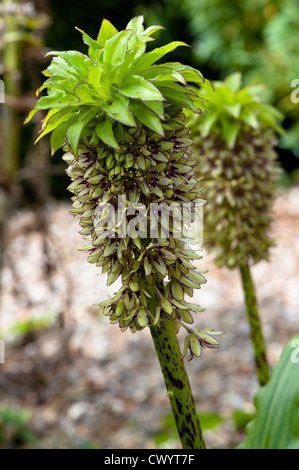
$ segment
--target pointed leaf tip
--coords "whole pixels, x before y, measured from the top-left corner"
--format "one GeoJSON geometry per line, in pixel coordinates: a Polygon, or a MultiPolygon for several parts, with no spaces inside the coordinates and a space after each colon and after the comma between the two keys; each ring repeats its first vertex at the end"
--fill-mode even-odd
{"type": "Polygon", "coordinates": [[[100,29],[96,40],[100,47],[105,47],[106,43],[107,40],[110,39],[118,33],[118,31],[110,21],[105,18],[102,21],[100,29]]]}

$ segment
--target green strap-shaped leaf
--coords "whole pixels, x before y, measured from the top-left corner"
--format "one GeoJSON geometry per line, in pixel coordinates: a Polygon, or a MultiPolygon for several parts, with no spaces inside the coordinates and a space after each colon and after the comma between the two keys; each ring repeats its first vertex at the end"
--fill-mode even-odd
{"type": "Polygon", "coordinates": [[[202,83],[206,82],[203,76],[200,72],[200,71],[190,66],[185,65],[178,62],[172,62],[170,63],[165,63],[164,62],[163,67],[167,67],[177,71],[181,73],[184,77],[187,82],[202,83]]]}
{"type": "Polygon", "coordinates": [[[104,143],[118,150],[120,149],[120,148],[115,138],[113,130],[113,123],[111,119],[107,118],[105,120],[100,122],[97,124],[95,129],[97,134],[104,143]]]}
{"type": "Polygon", "coordinates": [[[153,25],[151,26],[150,26],[145,30],[143,34],[146,36],[152,35],[152,34],[158,30],[162,30],[161,29],[165,30],[165,27],[158,25],[153,25]]]}
{"type": "Polygon", "coordinates": [[[224,119],[221,124],[223,132],[223,137],[229,147],[229,148],[233,148],[235,144],[239,130],[240,130],[241,125],[239,121],[229,121],[228,119],[224,119]]]}
{"type": "Polygon", "coordinates": [[[297,335],[289,341],[285,347],[278,363],[273,369],[269,382],[258,391],[255,397],[256,415],[253,421],[251,421],[247,427],[247,439],[237,448],[244,449],[299,449],[299,335],[297,335]]]}
{"type": "Polygon", "coordinates": [[[105,47],[106,43],[107,40],[112,38],[112,37],[118,33],[118,31],[112,24],[109,20],[105,19],[103,19],[97,38],[97,43],[98,43],[100,47],[105,47]]]}
{"type": "Polygon", "coordinates": [[[71,101],[71,98],[69,94],[63,91],[59,91],[55,93],[56,94],[41,97],[38,101],[36,105],[36,109],[39,110],[47,110],[53,108],[61,108],[65,107],[69,105],[71,101]]]}
{"type": "Polygon", "coordinates": [[[131,19],[127,25],[126,29],[132,29],[132,30],[135,36],[144,32],[143,22],[144,20],[143,16],[139,15],[141,16],[137,16],[131,19]]]}
{"type": "Polygon", "coordinates": [[[231,105],[224,105],[224,109],[231,115],[235,118],[238,119],[240,114],[241,108],[241,104],[239,103],[235,103],[231,105]]]}
{"type": "Polygon", "coordinates": [[[128,46],[128,52],[126,60],[120,67],[121,69],[121,73],[123,73],[123,71],[127,72],[127,71],[130,67],[132,62],[143,55],[144,55],[146,48],[146,43],[154,40],[153,38],[139,35],[141,36],[134,36],[129,39],[128,46]]]}
{"type": "Polygon", "coordinates": [[[100,86],[100,80],[102,73],[101,66],[98,64],[97,64],[93,66],[89,72],[88,77],[88,83],[93,87],[98,90],[100,86]]]}
{"type": "MultiPolygon", "coordinates": [[[[145,35],[140,35],[136,36],[131,36],[128,42],[128,51],[131,53],[137,46],[138,50],[139,48],[143,51],[145,51],[146,45],[145,43],[149,42],[154,41],[154,38],[143,36],[145,35]]],[[[134,55],[134,59],[137,55],[137,52],[132,55],[134,55]]]]}
{"type": "Polygon", "coordinates": [[[79,99],[80,103],[77,104],[83,105],[86,104],[99,106],[99,103],[101,100],[99,96],[96,96],[96,91],[88,87],[89,86],[85,83],[80,83],[75,87],[74,91],[76,95],[79,99]]]}
{"type": "Polygon", "coordinates": [[[228,76],[224,81],[225,85],[233,92],[236,92],[241,89],[240,88],[242,83],[242,76],[240,72],[236,72],[228,76]]]}
{"type": "Polygon", "coordinates": [[[105,49],[103,53],[103,63],[104,67],[108,70],[112,70],[116,68],[124,62],[126,57],[128,47],[128,43],[129,39],[132,34],[132,30],[125,30],[118,33],[110,39],[107,39],[105,49]]]}
{"type": "Polygon", "coordinates": [[[168,83],[167,86],[159,86],[160,90],[168,101],[176,104],[179,103],[185,107],[190,109],[195,112],[199,112],[199,106],[195,105],[198,100],[198,97],[187,89],[182,87],[180,89],[178,84],[168,83]],[[177,89],[172,85],[178,85],[177,89]]]}
{"type": "Polygon", "coordinates": [[[120,93],[128,97],[137,99],[141,99],[144,101],[151,101],[155,100],[160,101],[166,100],[165,99],[159,90],[149,81],[142,77],[135,75],[128,74],[122,85],[119,89],[120,93]]]}
{"type": "Polygon", "coordinates": [[[59,119],[60,116],[67,112],[68,108],[62,109],[55,109],[55,108],[49,110],[46,116],[42,121],[42,130],[44,129],[46,125],[50,122],[54,122],[59,119]]]}
{"type": "Polygon", "coordinates": [[[71,50],[67,51],[52,51],[46,54],[46,56],[51,55],[55,56],[60,57],[65,60],[65,62],[75,70],[75,72],[83,77],[86,77],[86,75],[90,69],[94,64],[88,56],[77,51],[71,50]]]}
{"type": "Polygon", "coordinates": [[[77,157],[77,153],[78,145],[83,127],[84,127],[84,119],[76,121],[70,125],[66,133],[66,139],[68,143],[72,150],[73,154],[77,157]]]}
{"type": "Polygon", "coordinates": [[[66,78],[70,78],[74,80],[80,80],[81,77],[77,70],[71,65],[69,65],[67,61],[62,58],[57,56],[53,58],[51,63],[48,67],[47,70],[50,72],[51,76],[58,76],[66,78]]]}
{"type": "Polygon", "coordinates": [[[82,33],[83,37],[83,42],[87,45],[89,46],[88,52],[91,59],[94,60],[96,59],[96,51],[101,47],[98,43],[98,42],[93,39],[82,30],[76,27],[75,29],[82,33]]]}
{"type": "Polygon", "coordinates": [[[159,48],[154,49],[154,50],[147,53],[137,62],[134,68],[134,73],[138,73],[148,68],[158,60],[168,53],[171,52],[180,46],[185,46],[190,47],[185,43],[181,41],[174,41],[172,42],[159,48]]]}
{"type": "Polygon", "coordinates": [[[137,119],[142,123],[159,134],[159,135],[164,136],[164,129],[162,124],[160,118],[143,103],[138,101],[133,101],[130,105],[132,112],[137,119]]]}
{"type": "Polygon", "coordinates": [[[162,101],[146,101],[145,105],[149,108],[162,120],[166,119],[165,118],[164,106],[162,101]]]}
{"type": "Polygon", "coordinates": [[[171,78],[175,81],[177,81],[185,85],[187,85],[187,83],[183,75],[179,72],[169,67],[167,67],[156,65],[158,66],[153,66],[150,68],[142,72],[142,76],[145,78],[159,82],[161,82],[164,80],[170,80],[171,78]]]}
{"type": "Polygon", "coordinates": [[[52,133],[51,136],[50,142],[51,148],[51,155],[53,156],[56,151],[64,145],[65,145],[66,141],[66,134],[67,130],[69,127],[71,122],[73,122],[77,119],[77,115],[73,115],[73,117],[68,121],[63,122],[60,126],[55,128],[52,133]]]}
{"type": "Polygon", "coordinates": [[[96,110],[90,110],[92,111],[87,111],[82,114],[79,119],[76,119],[69,127],[66,132],[66,139],[73,152],[76,158],[78,155],[78,146],[81,134],[84,127],[90,120],[94,118],[97,112],[96,110]]]}
{"type": "Polygon", "coordinates": [[[121,123],[132,127],[136,127],[135,121],[129,109],[129,105],[130,99],[118,93],[112,95],[113,102],[109,104],[107,103],[102,104],[101,106],[104,112],[112,119],[121,122],[121,123]]]}
{"type": "Polygon", "coordinates": [[[259,128],[259,123],[257,118],[255,114],[251,109],[247,108],[243,108],[240,113],[240,119],[244,122],[251,127],[252,127],[255,129],[259,128]]]}
{"type": "Polygon", "coordinates": [[[93,49],[98,49],[99,47],[99,46],[98,42],[93,39],[88,35],[84,31],[77,27],[75,27],[75,29],[82,33],[83,37],[83,42],[90,47],[95,48],[93,49]]]}
{"type": "Polygon", "coordinates": [[[26,118],[24,122],[24,124],[28,124],[32,119],[34,116],[39,110],[40,109],[35,108],[31,110],[26,118]]]}
{"type": "Polygon", "coordinates": [[[49,95],[54,94],[55,94],[57,90],[61,90],[67,93],[73,97],[75,97],[74,93],[73,91],[77,84],[78,84],[78,80],[71,79],[69,76],[69,78],[57,77],[52,77],[48,79],[44,82],[44,83],[37,91],[37,95],[41,93],[44,89],[47,89],[49,95]]]}
{"type": "Polygon", "coordinates": [[[50,132],[52,132],[56,127],[60,126],[62,122],[70,120],[74,115],[73,112],[71,112],[67,111],[71,108],[65,108],[61,109],[49,118],[45,127],[38,137],[35,141],[36,144],[42,137],[43,137],[50,132]]]}

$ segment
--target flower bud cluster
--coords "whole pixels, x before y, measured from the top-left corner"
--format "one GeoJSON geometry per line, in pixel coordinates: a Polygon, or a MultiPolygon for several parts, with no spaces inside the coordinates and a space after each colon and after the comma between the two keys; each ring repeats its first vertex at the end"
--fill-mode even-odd
{"type": "Polygon", "coordinates": [[[144,127],[126,129],[123,140],[120,144],[120,152],[98,142],[82,141],[80,145],[77,159],[70,150],[63,156],[68,165],[67,173],[72,181],[68,189],[74,193],[72,213],[80,218],[81,233],[90,244],[84,248],[88,253],[88,261],[95,264],[108,274],[108,286],[120,277],[123,285],[113,298],[102,304],[105,314],[110,316],[111,322],[118,322],[122,329],[130,328],[133,332],[142,329],[148,325],[157,325],[163,316],[176,321],[181,321],[189,324],[193,322],[192,313],[203,309],[184,300],[184,295],[193,296],[193,288],[200,288],[201,284],[206,282],[202,272],[192,264],[192,260],[202,258],[184,240],[175,236],[175,228],[173,214],[169,213],[169,218],[158,220],[158,235],[155,239],[149,236],[150,217],[149,208],[151,203],[179,203],[183,208],[183,203],[191,202],[192,221],[195,217],[193,204],[202,201],[200,183],[195,178],[195,165],[190,148],[189,130],[186,126],[187,118],[183,113],[165,121],[165,138],[144,127]],[[115,210],[116,215],[119,211],[119,196],[125,194],[129,197],[127,203],[140,203],[146,208],[145,227],[145,236],[122,236],[121,231],[124,222],[129,224],[133,216],[124,210],[114,226],[112,235],[109,227],[105,205],[109,203],[115,210]],[[148,308],[154,294],[160,299],[154,313],[148,308]],[[98,229],[99,215],[100,208],[101,229],[98,229]],[[105,221],[108,225],[103,229],[105,221]]]}
{"type": "Polygon", "coordinates": [[[194,149],[198,157],[197,162],[198,173],[204,178],[205,192],[205,198],[209,201],[205,208],[204,231],[204,244],[207,249],[213,251],[216,265],[233,268],[247,263],[249,259],[256,263],[261,260],[268,260],[270,247],[274,244],[271,237],[272,209],[280,170],[278,165],[275,147],[277,142],[274,132],[270,129],[258,130],[245,127],[238,137],[233,149],[228,148],[227,144],[220,137],[194,135],[194,149]]]}

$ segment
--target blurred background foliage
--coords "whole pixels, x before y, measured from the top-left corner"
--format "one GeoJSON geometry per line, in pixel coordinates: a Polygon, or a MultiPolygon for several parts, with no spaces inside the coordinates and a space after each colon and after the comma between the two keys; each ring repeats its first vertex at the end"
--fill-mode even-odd
{"type": "MultiPolygon", "coordinates": [[[[85,52],[80,35],[74,26],[85,29],[94,38],[97,34],[103,17],[109,19],[118,29],[122,29],[132,16],[143,14],[147,25],[160,24],[166,28],[156,36],[158,45],[173,40],[182,40],[190,44],[192,48],[179,48],[172,53],[172,59],[184,62],[199,68],[206,77],[215,80],[223,80],[230,72],[242,71],[245,84],[265,84],[265,100],[275,105],[285,116],[283,125],[287,132],[279,141],[279,157],[284,170],[283,184],[299,183],[299,104],[291,102],[292,80],[299,78],[299,26],[298,3],[291,0],[250,0],[227,2],[219,0],[136,0],[129,2],[122,0],[91,0],[82,7],[82,1],[63,2],[56,0],[36,0],[32,2],[23,1],[1,0],[0,5],[0,77],[5,82],[6,102],[0,105],[0,136],[1,168],[0,187],[17,205],[37,202],[42,203],[50,197],[59,198],[68,196],[66,191],[67,181],[59,153],[50,160],[48,143],[46,139],[33,146],[42,116],[38,114],[35,123],[23,127],[23,121],[35,102],[35,91],[44,79],[41,73],[47,66],[50,59],[43,56],[50,50],[76,49],[85,52]]],[[[9,204],[2,199],[1,206],[9,204]]]]}
{"type": "MultiPolygon", "coordinates": [[[[45,56],[48,51],[73,49],[86,52],[80,33],[75,30],[75,26],[85,30],[91,37],[96,37],[103,18],[108,18],[118,29],[122,29],[134,15],[144,15],[146,27],[152,24],[163,25],[166,29],[156,34],[156,45],[162,45],[173,40],[183,40],[192,48],[178,48],[169,55],[169,60],[182,62],[200,69],[207,79],[222,80],[232,72],[239,71],[243,74],[244,84],[265,84],[265,100],[277,107],[285,116],[283,126],[287,133],[279,139],[278,155],[284,171],[281,183],[286,186],[299,183],[299,103],[291,103],[292,80],[299,79],[299,3],[292,0],[245,0],[241,1],[201,0],[98,0],[63,2],[59,0],[0,0],[0,78],[5,83],[5,103],[0,102],[0,274],[5,242],[7,215],[24,206],[43,208],[48,201],[71,197],[66,189],[69,183],[59,152],[51,159],[49,142],[46,137],[33,146],[43,114],[38,113],[34,122],[24,127],[24,121],[28,113],[34,106],[36,98],[35,91],[43,82],[42,71],[48,66],[50,58],[45,56]]],[[[0,408],[0,447],[4,442],[15,443],[32,443],[36,437],[27,430],[30,416],[27,410],[16,410],[9,408],[0,408]]],[[[19,337],[47,327],[48,318],[40,323],[25,322],[17,323],[10,333],[19,337]]],[[[47,214],[36,211],[38,226],[46,231],[47,214]]],[[[221,417],[205,416],[207,429],[219,425],[221,417]]],[[[250,418],[241,413],[234,416],[236,425],[243,427],[250,418]]],[[[165,422],[165,435],[156,436],[162,441],[173,437],[169,429],[173,424],[165,422]]]]}

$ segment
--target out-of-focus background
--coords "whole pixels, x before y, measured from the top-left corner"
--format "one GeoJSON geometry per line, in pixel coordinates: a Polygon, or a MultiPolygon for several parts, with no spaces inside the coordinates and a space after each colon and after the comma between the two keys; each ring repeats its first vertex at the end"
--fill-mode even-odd
{"type": "MultiPolygon", "coordinates": [[[[0,216],[0,344],[5,346],[5,362],[0,363],[0,448],[155,448],[180,447],[173,425],[162,377],[148,331],[138,333],[122,332],[99,314],[96,304],[118,289],[116,285],[106,288],[106,277],[86,262],[85,255],[77,251],[83,244],[77,221],[69,215],[70,195],[67,190],[68,181],[60,151],[51,157],[47,137],[33,146],[43,115],[39,112],[34,121],[24,127],[23,122],[36,100],[35,91],[43,82],[42,72],[49,64],[48,51],[74,49],[87,52],[76,26],[95,38],[103,18],[107,18],[119,29],[123,29],[133,16],[144,15],[145,25],[159,24],[167,28],[157,34],[155,46],[174,40],[186,41],[192,48],[179,48],[169,55],[169,60],[183,62],[197,68],[210,80],[224,79],[231,72],[242,71],[245,84],[265,84],[265,101],[274,105],[283,113],[285,133],[279,140],[277,151],[282,170],[274,211],[273,235],[276,241],[269,263],[259,263],[253,270],[271,367],[276,363],[284,345],[298,330],[299,306],[299,91],[299,59],[299,6],[291,0],[245,0],[241,2],[227,2],[219,0],[153,0],[149,1],[101,0],[63,2],[55,0],[18,1],[2,0],[0,4],[0,216]]],[[[197,317],[198,326],[224,330],[219,350],[205,350],[201,358],[186,363],[208,448],[232,448],[244,438],[244,426],[254,412],[253,398],[258,386],[256,378],[240,280],[236,272],[216,268],[205,251],[198,266],[208,269],[207,282],[193,299],[207,309],[197,317]]]]}

